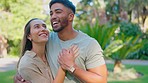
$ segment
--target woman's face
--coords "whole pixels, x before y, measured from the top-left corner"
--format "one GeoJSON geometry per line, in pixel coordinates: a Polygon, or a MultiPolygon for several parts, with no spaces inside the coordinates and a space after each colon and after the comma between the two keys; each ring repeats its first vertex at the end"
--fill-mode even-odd
{"type": "Polygon", "coordinates": [[[34,20],[30,22],[30,33],[28,37],[29,41],[30,39],[32,43],[46,43],[48,41],[49,31],[47,28],[45,23],[41,20],[37,19],[38,20],[34,20]]]}

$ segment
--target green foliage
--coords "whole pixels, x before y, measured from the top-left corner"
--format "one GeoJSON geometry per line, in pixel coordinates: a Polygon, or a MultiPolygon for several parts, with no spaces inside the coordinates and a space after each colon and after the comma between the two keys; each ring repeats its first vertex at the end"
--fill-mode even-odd
{"type": "Polygon", "coordinates": [[[103,52],[106,57],[108,57],[123,47],[124,45],[122,40],[116,40],[112,41],[105,49],[104,52],[103,52]]]}
{"type": "Polygon", "coordinates": [[[138,42],[133,40],[138,40],[138,37],[128,37],[130,38],[126,38],[124,41],[124,43],[122,49],[120,49],[116,52],[111,55],[112,58],[116,60],[120,60],[124,59],[132,53],[134,52],[138,52],[142,46],[143,44],[143,42],[139,41],[138,42]]]}
{"type": "MultiPolygon", "coordinates": [[[[97,22],[94,26],[92,26],[88,24],[84,25],[80,25],[80,27],[76,28],[82,31],[92,37],[96,39],[99,43],[104,51],[105,52],[103,52],[105,56],[109,58],[109,57],[116,60],[119,60],[127,58],[127,57],[132,55],[133,57],[133,54],[131,54],[137,52],[138,54],[140,50],[143,46],[144,45],[147,43],[143,41],[141,37],[142,33],[139,26],[137,24],[127,23],[121,23],[121,25],[117,25],[117,24],[112,25],[108,24],[100,26],[97,22]]],[[[140,54],[139,56],[141,56],[140,54]]]]}
{"type": "Polygon", "coordinates": [[[147,38],[148,40],[148,36],[147,32],[145,33],[143,33],[142,38],[143,45],[142,46],[139,50],[140,51],[130,53],[130,55],[126,58],[131,59],[137,59],[148,60],[148,42],[147,38]]]}
{"type": "Polygon", "coordinates": [[[118,26],[119,25],[109,25],[111,24],[105,25],[101,25],[103,26],[98,25],[97,21],[96,24],[93,26],[88,25],[90,24],[83,25],[85,26],[81,25],[81,27],[78,27],[76,28],[82,31],[92,37],[96,39],[100,44],[103,50],[109,45],[112,40],[112,39],[115,34],[114,33],[118,26]]]}
{"type": "Polygon", "coordinates": [[[94,24],[94,22],[98,20],[100,11],[97,10],[101,10],[100,9],[101,4],[99,3],[104,1],[96,0],[81,0],[77,5],[77,9],[76,16],[77,16],[75,20],[75,24],[79,24],[77,26],[80,24],[80,20],[82,24],[83,22],[84,25],[88,23],[90,24],[94,24]]]}
{"type": "Polygon", "coordinates": [[[133,36],[142,35],[142,32],[139,25],[137,24],[124,22],[121,22],[120,25],[120,31],[119,36],[123,34],[127,37],[129,36],[133,36]]]}
{"type": "Polygon", "coordinates": [[[43,13],[43,1],[41,0],[0,0],[0,26],[1,24],[0,29],[0,34],[4,36],[7,40],[8,38],[9,49],[9,53],[13,55],[18,55],[20,51],[20,42],[22,38],[23,34],[23,31],[24,27],[28,20],[30,20],[32,18],[40,18],[44,20],[47,17],[46,14],[43,13]]]}
{"type": "Polygon", "coordinates": [[[19,56],[21,51],[20,52],[21,46],[21,40],[19,39],[15,39],[17,40],[10,40],[8,41],[9,45],[9,51],[8,49],[9,54],[13,55],[14,56],[19,56]]]}
{"type": "Polygon", "coordinates": [[[111,23],[119,23],[120,22],[119,18],[120,10],[119,1],[115,0],[107,0],[106,3],[107,3],[106,6],[105,11],[106,9],[106,14],[109,19],[111,23]]]}
{"type": "Polygon", "coordinates": [[[103,52],[106,57],[110,57],[113,53],[117,51],[123,47],[123,43],[125,43],[121,40],[114,40],[115,32],[117,29],[119,25],[115,24],[115,25],[106,24],[108,25],[101,25],[103,26],[98,25],[98,24],[97,22],[94,26],[90,26],[89,24],[83,26],[82,24],[81,27],[77,28],[80,30],[92,37],[96,39],[99,43],[104,51],[105,52],[103,52]]]}
{"type": "Polygon", "coordinates": [[[145,42],[142,41],[141,37],[142,33],[139,26],[137,24],[129,23],[121,23],[119,33],[118,31],[118,35],[115,36],[115,39],[119,39],[123,41],[124,43],[122,49],[120,49],[111,56],[113,59],[120,59],[118,60],[124,59],[129,56],[131,56],[131,54],[135,52],[139,52],[139,51],[142,47],[145,42]]]}

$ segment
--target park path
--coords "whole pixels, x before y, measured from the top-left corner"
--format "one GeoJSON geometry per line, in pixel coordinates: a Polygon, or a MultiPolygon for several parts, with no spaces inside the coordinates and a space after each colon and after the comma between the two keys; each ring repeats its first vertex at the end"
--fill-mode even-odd
{"type": "Polygon", "coordinates": [[[18,63],[18,58],[0,58],[0,72],[3,72],[11,70],[15,70],[16,69],[17,61],[18,63]]]}
{"type": "MultiPolygon", "coordinates": [[[[18,58],[0,58],[0,72],[3,72],[11,70],[15,70],[16,69],[17,61],[18,63],[18,58]]],[[[125,64],[138,65],[143,65],[148,66],[148,60],[122,60],[122,63],[125,64]]],[[[112,60],[106,60],[106,63],[109,64],[114,64],[114,61],[112,60]]]]}

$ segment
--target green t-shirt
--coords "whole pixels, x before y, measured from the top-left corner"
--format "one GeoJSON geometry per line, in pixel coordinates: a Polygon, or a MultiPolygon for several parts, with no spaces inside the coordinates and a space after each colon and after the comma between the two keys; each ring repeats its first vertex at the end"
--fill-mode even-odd
{"type": "MultiPolygon", "coordinates": [[[[60,40],[56,32],[50,32],[50,37],[48,42],[46,46],[47,46],[47,56],[51,70],[54,77],[56,76],[58,70],[59,64],[57,60],[58,60],[58,56],[60,51],[61,51],[62,48],[68,48],[72,45],[74,45],[72,44],[78,45],[79,49],[79,53],[80,53],[78,57],[77,57],[75,61],[77,65],[81,68],[85,70],[88,69],[92,68],[105,64],[105,63],[102,52],[103,52],[98,42],[93,38],[92,38],[86,34],[80,31],[78,31],[78,35],[73,39],[66,41],[64,41],[60,40]]],[[[66,72],[66,76],[64,82],[65,83],[82,83],[77,79],[79,78],[77,78],[68,72],[66,72]]]]}

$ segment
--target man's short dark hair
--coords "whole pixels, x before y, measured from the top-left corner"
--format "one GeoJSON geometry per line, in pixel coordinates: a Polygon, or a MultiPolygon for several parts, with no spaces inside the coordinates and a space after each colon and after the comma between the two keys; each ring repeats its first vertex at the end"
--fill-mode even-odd
{"type": "Polygon", "coordinates": [[[60,3],[64,5],[65,7],[70,8],[73,12],[75,15],[75,9],[76,11],[75,7],[71,1],[67,0],[51,0],[51,2],[49,4],[50,9],[51,7],[54,3],[60,3]]]}

